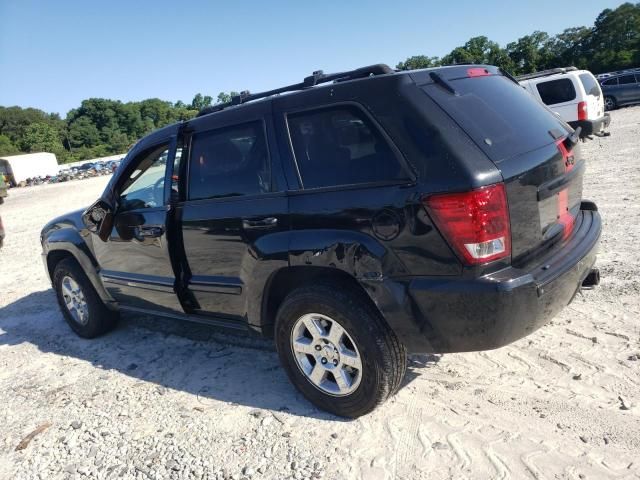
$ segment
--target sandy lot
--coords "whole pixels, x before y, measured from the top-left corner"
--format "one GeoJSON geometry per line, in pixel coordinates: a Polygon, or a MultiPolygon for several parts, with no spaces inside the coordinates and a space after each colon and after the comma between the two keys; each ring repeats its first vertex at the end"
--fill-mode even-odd
{"type": "Polygon", "coordinates": [[[77,338],[63,322],[40,260],[39,230],[49,218],[94,201],[107,178],[13,190],[0,211],[9,237],[0,255],[0,479],[127,478],[145,479],[178,478],[240,479],[245,478],[413,479],[468,478],[640,478],[640,139],[640,106],[612,112],[611,138],[593,140],[582,147],[588,161],[584,196],[598,203],[605,223],[598,263],[602,274],[601,287],[577,297],[549,326],[507,347],[490,352],[412,357],[405,384],[396,397],[367,417],[348,422],[316,410],[291,387],[269,343],[225,335],[199,327],[183,326],[155,318],[125,317],[116,331],[92,342],[77,338]],[[15,451],[23,438],[39,427],[43,428],[25,448],[15,451]]]}

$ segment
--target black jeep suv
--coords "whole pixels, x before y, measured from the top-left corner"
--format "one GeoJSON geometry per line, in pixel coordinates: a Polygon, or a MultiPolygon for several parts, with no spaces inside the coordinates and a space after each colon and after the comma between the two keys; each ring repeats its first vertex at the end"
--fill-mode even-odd
{"type": "Polygon", "coordinates": [[[493,66],[456,66],[396,73],[383,64],[330,75],[316,72],[299,84],[259,94],[242,93],[230,102],[203,110],[197,118],[158,130],[135,144],[95,205],[51,221],[42,231],[43,258],[65,317],[72,329],[83,337],[95,337],[114,327],[118,309],[162,315],[236,329],[250,329],[274,338],[283,367],[296,387],[318,407],[353,418],[371,411],[401,387],[408,352],[458,352],[498,348],[535,331],[568,304],[580,288],[598,283],[597,270],[593,269],[602,224],[594,202],[582,201],[582,180],[585,168],[574,131],[526,93],[508,74],[493,66]]]}

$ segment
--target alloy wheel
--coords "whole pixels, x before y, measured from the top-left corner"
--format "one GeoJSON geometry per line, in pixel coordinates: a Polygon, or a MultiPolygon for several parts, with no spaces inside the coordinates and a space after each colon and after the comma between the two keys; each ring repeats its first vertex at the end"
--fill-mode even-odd
{"type": "Polygon", "coordinates": [[[88,306],[83,292],[79,285],[71,276],[67,275],[62,279],[61,286],[62,294],[66,308],[74,320],[81,325],[86,325],[89,317],[88,310],[88,306]]]}
{"type": "Polygon", "coordinates": [[[325,315],[314,313],[310,313],[302,316],[296,321],[291,332],[291,346],[298,368],[313,385],[324,393],[335,396],[344,396],[353,393],[359,386],[362,376],[362,360],[358,349],[354,341],[344,328],[335,320],[325,315]]]}

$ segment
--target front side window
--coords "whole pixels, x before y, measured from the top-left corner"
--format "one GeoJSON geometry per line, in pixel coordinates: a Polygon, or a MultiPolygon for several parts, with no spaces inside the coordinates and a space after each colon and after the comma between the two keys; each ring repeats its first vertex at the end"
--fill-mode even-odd
{"type": "Polygon", "coordinates": [[[342,106],[313,111],[292,114],[287,117],[291,141],[296,161],[304,188],[313,188],[366,183],[404,180],[408,178],[398,159],[383,136],[367,117],[357,107],[342,106]]]}
{"type": "Polygon", "coordinates": [[[150,152],[144,153],[135,170],[124,183],[121,188],[119,203],[119,211],[127,211],[145,208],[152,208],[162,206],[164,197],[164,183],[167,159],[169,152],[169,148],[166,144],[154,149],[150,152]]]}
{"type": "Polygon", "coordinates": [[[618,84],[618,78],[613,78],[603,81],[602,84],[604,86],[613,86],[618,84]]]}
{"type": "Polygon", "coordinates": [[[193,135],[189,167],[189,185],[188,198],[191,200],[260,194],[270,192],[270,173],[268,147],[262,122],[254,122],[222,129],[198,133],[193,135]]]}
{"type": "Polygon", "coordinates": [[[545,105],[552,105],[571,101],[576,98],[576,92],[572,80],[568,78],[562,78],[564,79],[553,80],[546,82],[538,83],[536,86],[542,100],[545,105]]]}

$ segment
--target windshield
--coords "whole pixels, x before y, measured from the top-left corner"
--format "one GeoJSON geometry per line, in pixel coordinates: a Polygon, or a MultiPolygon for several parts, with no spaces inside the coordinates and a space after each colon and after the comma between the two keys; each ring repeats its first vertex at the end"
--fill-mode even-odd
{"type": "Polygon", "coordinates": [[[502,75],[490,75],[480,77],[459,79],[450,81],[456,95],[436,84],[430,84],[422,87],[466,132],[494,163],[536,149],[554,141],[554,134],[566,135],[569,131],[564,122],[534,98],[523,88],[502,75]]]}

